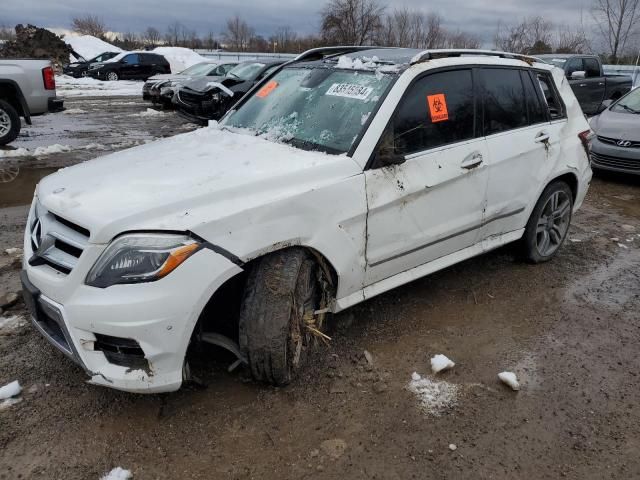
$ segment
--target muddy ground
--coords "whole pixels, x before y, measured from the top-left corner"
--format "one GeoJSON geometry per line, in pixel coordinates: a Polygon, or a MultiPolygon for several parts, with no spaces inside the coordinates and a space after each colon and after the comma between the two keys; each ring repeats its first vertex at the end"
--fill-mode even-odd
{"type": "MultiPolygon", "coordinates": [[[[21,302],[4,314],[24,316],[25,322],[0,332],[0,386],[17,378],[25,388],[22,402],[0,411],[0,479],[96,479],[118,465],[131,470],[135,479],[299,478],[338,479],[623,479],[640,478],[640,356],[637,351],[640,340],[640,180],[601,175],[595,179],[583,209],[574,218],[569,240],[552,263],[534,266],[519,262],[514,248],[507,247],[407,285],[333,317],[330,345],[316,352],[313,365],[297,383],[282,390],[251,383],[243,372],[227,373],[224,355],[195,367],[208,385],[205,389],[188,388],[172,394],[147,396],[128,394],[83,384],[84,373],[56,351],[29,325],[21,302]],[[456,367],[438,377],[457,388],[458,396],[436,415],[421,410],[417,397],[405,388],[413,372],[429,376],[429,357],[442,352],[456,361],[456,367]],[[515,393],[497,381],[498,372],[512,369],[521,377],[522,389],[515,393]],[[371,352],[373,366],[365,360],[363,351],[371,352]]],[[[174,116],[130,117],[145,108],[142,104],[114,105],[122,100],[94,100],[97,109],[72,126],[60,142],[78,146],[72,152],[38,159],[26,158],[0,164],[21,169],[18,178],[0,185],[0,251],[20,245],[25,218],[34,183],[44,170],[84,160],[103,152],[78,149],[88,143],[110,144],[108,151],[122,148],[123,139],[142,141],[190,129],[174,116]]],[[[18,290],[18,272],[6,257],[0,264],[0,292],[18,290]]],[[[70,109],[88,101],[67,102],[70,109]]],[[[39,142],[37,135],[20,142],[39,142]]]]}

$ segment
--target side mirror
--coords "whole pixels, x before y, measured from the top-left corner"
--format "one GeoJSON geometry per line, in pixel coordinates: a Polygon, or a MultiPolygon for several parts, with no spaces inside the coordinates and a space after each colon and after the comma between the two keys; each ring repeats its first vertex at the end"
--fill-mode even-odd
{"type": "Polygon", "coordinates": [[[576,80],[585,79],[586,77],[586,72],[584,71],[576,71],[572,72],[570,79],[576,80]]]}

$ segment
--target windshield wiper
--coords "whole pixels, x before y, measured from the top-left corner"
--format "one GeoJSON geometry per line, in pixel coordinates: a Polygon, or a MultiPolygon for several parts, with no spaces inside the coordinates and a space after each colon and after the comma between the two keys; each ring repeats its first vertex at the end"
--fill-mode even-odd
{"type": "Polygon", "coordinates": [[[617,105],[632,113],[636,114],[640,114],[640,111],[632,108],[624,104],[617,105]]]}
{"type": "Polygon", "coordinates": [[[344,151],[323,145],[307,140],[294,137],[284,142],[293,146],[304,150],[315,151],[319,151],[324,153],[338,155],[344,153],[344,151]]]}
{"type": "Polygon", "coordinates": [[[229,72],[228,71],[227,76],[235,77],[233,78],[240,79],[240,77],[239,77],[235,74],[231,72],[229,72]]]}

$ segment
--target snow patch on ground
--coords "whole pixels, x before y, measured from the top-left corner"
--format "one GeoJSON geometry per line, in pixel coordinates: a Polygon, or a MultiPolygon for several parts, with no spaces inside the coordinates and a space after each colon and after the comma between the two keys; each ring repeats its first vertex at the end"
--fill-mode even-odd
{"type": "Polygon", "coordinates": [[[434,374],[454,367],[455,363],[446,356],[441,354],[437,354],[431,358],[430,362],[432,371],[434,374]]]}
{"type": "Polygon", "coordinates": [[[417,396],[421,409],[426,415],[439,416],[447,410],[456,405],[457,401],[459,387],[446,381],[435,381],[425,377],[422,377],[418,374],[414,372],[411,380],[407,386],[408,390],[417,396]]]}
{"type": "Polygon", "coordinates": [[[20,387],[19,381],[16,380],[0,388],[0,400],[4,400],[19,395],[22,390],[21,385],[20,387]]]}
{"type": "Polygon", "coordinates": [[[4,150],[0,149],[0,159],[5,158],[19,157],[28,156],[31,154],[30,151],[24,148],[16,148],[18,149],[4,150]]]}
{"type": "Polygon", "coordinates": [[[97,79],[85,77],[81,78],[75,78],[66,75],[56,76],[56,84],[58,95],[62,97],[75,97],[114,96],[142,96],[142,90],[143,82],[139,81],[128,81],[124,80],[114,81],[102,81],[97,79]]]}
{"type": "MultiPolygon", "coordinates": [[[[109,149],[105,145],[97,143],[91,143],[87,145],[73,148],[67,145],[56,144],[47,146],[41,146],[36,148],[32,151],[25,148],[20,148],[12,150],[0,150],[0,159],[6,158],[23,157],[38,157],[50,155],[58,153],[64,153],[69,152],[74,149],[77,150],[89,150],[93,151],[100,150],[105,150],[109,149]]],[[[137,116],[150,116],[148,115],[138,114],[137,116]]]]}
{"type": "Polygon", "coordinates": [[[132,478],[132,473],[128,470],[124,469],[121,467],[116,467],[107,474],[102,477],[101,476],[101,480],[128,480],[132,478]]]}
{"type": "Polygon", "coordinates": [[[65,114],[83,114],[88,113],[84,110],[79,108],[73,108],[71,109],[67,109],[62,112],[65,114]]]}
{"type": "Polygon", "coordinates": [[[4,330],[8,330],[16,328],[21,325],[24,319],[20,316],[16,315],[17,316],[0,317],[0,331],[4,330]]]}
{"type": "Polygon", "coordinates": [[[195,64],[203,62],[211,62],[211,59],[202,56],[190,49],[181,47],[158,47],[153,50],[153,52],[164,56],[170,65],[172,73],[178,73],[195,64]]]}
{"type": "Polygon", "coordinates": [[[163,112],[151,108],[147,108],[146,111],[139,113],[129,115],[129,116],[134,117],[146,117],[159,116],[163,116],[164,114],[163,112]]]}
{"type": "MultiPolygon", "coordinates": [[[[73,48],[74,51],[81,55],[87,60],[91,59],[105,52],[120,52],[123,50],[96,37],[88,35],[76,35],[70,34],[64,36],[64,41],[73,48]]],[[[70,61],[76,61],[72,57],[70,61]]]]}

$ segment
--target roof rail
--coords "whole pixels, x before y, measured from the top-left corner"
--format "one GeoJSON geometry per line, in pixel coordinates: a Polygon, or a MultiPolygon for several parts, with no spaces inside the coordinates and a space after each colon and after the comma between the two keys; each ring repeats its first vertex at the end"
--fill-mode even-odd
{"type": "Polygon", "coordinates": [[[495,56],[500,58],[520,60],[524,61],[529,64],[540,60],[532,56],[514,53],[488,50],[464,49],[437,49],[435,50],[426,50],[415,56],[411,62],[412,65],[418,63],[440,58],[459,57],[465,55],[495,56]]]}
{"type": "Polygon", "coordinates": [[[304,61],[309,61],[320,60],[326,57],[336,55],[347,54],[366,50],[390,48],[388,47],[366,46],[334,46],[332,47],[321,47],[308,50],[295,57],[290,63],[304,61]]]}

